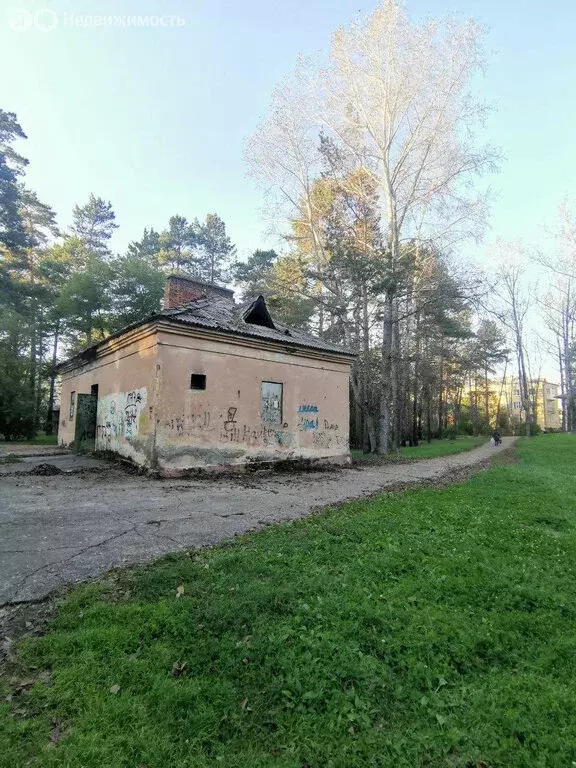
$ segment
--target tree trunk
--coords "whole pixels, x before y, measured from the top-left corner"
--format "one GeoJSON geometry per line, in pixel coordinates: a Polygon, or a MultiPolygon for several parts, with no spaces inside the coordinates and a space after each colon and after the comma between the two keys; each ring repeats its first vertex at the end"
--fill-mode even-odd
{"type": "Polygon", "coordinates": [[[476,371],[474,379],[474,387],[475,421],[474,432],[475,436],[479,436],[480,432],[480,410],[479,403],[480,395],[478,387],[478,374],[476,371]]]}
{"type": "Polygon", "coordinates": [[[528,382],[525,363],[523,345],[522,340],[518,332],[517,337],[517,352],[520,388],[522,398],[522,402],[526,421],[525,428],[527,437],[531,437],[531,413],[528,386],[528,382]]]}
{"type": "Polygon", "coordinates": [[[459,386],[457,392],[455,400],[454,422],[455,434],[455,438],[457,438],[459,433],[459,428],[461,409],[463,393],[463,386],[459,386]]]}
{"type": "Polygon", "coordinates": [[[370,352],[370,331],[368,299],[368,292],[366,282],[363,281],[361,290],[362,296],[361,300],[362,304],[362,320],[361,325],[363,352],[364,360],[362,368],[362,398],[364,422],[365,429],[367,436],[370,453],[376,453],[378,447],[376,423],[374,415],[370,410],[370,405],[368,397],[368,364],[370,352]]]}
{"type": "Polygon", "coordinates": [[[501,408],[501,402],[506,380],[506,376],[507,370],[508,360],[506,360],[504,371],[501,383],[499,395],[498,399],[496,415],[495,422],[495,428],[498,429],[499,420],[501,408]]]}
{"type": "Polygon", "coordinates": [[[389,283],[386,289],[383,325],[382,354],[382,392],[380,406],[379,442],[378,450],[381,455],[385,455],[389,451],[390,439],[390,410],[393,391],[393,383],[396,375],[394,358],[393,354],[395,311],[395,301],[392,287],[394,283],[399,257],[399,233],[395,194],[391,180],[388,176],[386,190],[386,203],[388,211],[388,234],[387,275],[389,283]]]}
{"type": "Polygon", "coordinates": [[[567,432],[566,405],[566,388],[564,368],[561,344],[561,337],[557,334],[556,340],[557,342],[557,358],[560,377],[560,396],[562,412],[561,421],[561,428],[562,432],[567,432]]]}
{"type": "Polygon", "coordinates": [[[420,321],[419,313],[418,312],[415,319],[414,372],[413,376],[412,409],[412,445],[418,445],[418,402],[420,382],[419,383],[420,360],[420,341],[419,337],[420,321]]]}
{"type": "Polygon", "coordinates": [[[39,311],[40,318],[38,326],[38,358],[36,368],[35,395],[34,402],[34,428],[35,432],[38,430],[40,421],[40,413],[42,394],[42,369],[44,353],[44,332],[42,310],[39,311]]]}
{"type": "Polygon", "coordinates": [[[368,403],[363,398],[363,392],[361,384],[352,375],[351,380],[351,385],[354,402],[361,410],[364,418],[364,424],[367,431],[370,447],[370,452],[375,453],[377,449],[376,428],[374,417],[369,411],[368,403]]]}
{"type": "Polygon", "coordinates": [[[386,296],[383,324],[382,357],[382,389],[380,405],[379,441],[378,450],[380,455],[388,454],[390,439],[390,403],[392,391],[391,384],[394,375],[392,363],[392,350],[394,315],[394,303],[392,298],[388,293],[386,296]]]}
{"type": "Polygon", "coordinates": [[[443,440],[444,400],[443,402],[444,394],[444,354],[443,339],[442,337],[440,351],[439,376],[439,388],[438,411],[438,438],[443,440]]]}
{"type": "Polygon", "coordinates": [[[418,389],[418,381],[415,374],[413,385],[414,383],[412,405],[411,441],[411,444],[415,446],[418,445],[418,408],[419,404],[418,397],[419,394],[418,389]]]}
{"type": "MultiPolygon", "coordinates": [[[[37,366],[37,321],[36,317],[37,313],[35,300],[33,297],[31,300],[30,337],[30,356],[29,383],[30,391],[32,395],[34,404],[36,403],[37,366]]],[[[33,412],[34,432],[36,432],[36,414],[33,412]]],[[[34,284],[34,278],[32,272],[31,281],[32,291],[34,284]]]]}
{"type": "Polygon", "coordinates": [[[399,360],[400,354],[400,338],[398,318],[398,310],[395,306],[395,314],[393,330],[392,359],[394,363],[392,367],[392,385],[391,392],[393,408],[392,452],[398,452],[400,444],[401,435],[402,413],[400,385],[400,364],[399,360]]]}
{"type": "Polygon", "coordinates": [[[55,384],[57,375],[55,370],[57,362],[57,358],[59,338],[59,327],[60,323],[57,319],[54,333],[54,337],[52,351],[51,368],[50,373],[48,406],[46,418],[46,423],[45,430],[47,435],[53,434],[53,417],[55,390],[55,384]]]}
{"type": "Polygon", "coordinates": [[[485,365],[484,372],[485,399],[485,417],[487,426],[490,427],[489,399],[489,389],[488,370],[485,365]]]}
{"type": "Polygon", "coordinates": [[[566,391],[566,411],[567,429],[572,433],[576,432],[576,421],[574,411],[574,401],[571,347],[569,309],[567,305],[563,325],[563,344],[564,372],[566,391]]]}

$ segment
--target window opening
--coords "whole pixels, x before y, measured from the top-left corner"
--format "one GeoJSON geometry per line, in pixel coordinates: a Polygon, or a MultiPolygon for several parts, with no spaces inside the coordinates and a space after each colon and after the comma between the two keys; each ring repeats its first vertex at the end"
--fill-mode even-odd
{"type": "Polygon", "coordinates": [[[206,390],[206,374],[191,374],[190,389],[195,390],[206,390]]]}
{"type": "Polygon", "coordinates": [[[262,382],[261,387],[261,417],[263,422],[275,424],[282,424],[282,410],[283,384],[275,382],[262,382]]]}

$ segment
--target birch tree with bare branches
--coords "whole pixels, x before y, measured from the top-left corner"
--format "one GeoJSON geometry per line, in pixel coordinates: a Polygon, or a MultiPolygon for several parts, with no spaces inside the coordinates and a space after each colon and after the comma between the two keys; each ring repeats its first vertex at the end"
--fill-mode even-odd
{"type": "Polygon", "coordinates": [[[327,63],[301,62],[291,83],[277,90],[270,116],[256,131],[248,146],[248,159],[252,170],[295,210],[309,209],[309,233],[320,258],[329,258],[315,228],[310,183],[316,168],[314,145],[321,131],[333,141],[350,167],[356,167],[375,180],[383,239],[380,255],[387,275],[380,288],[382,309],[381,334],[382,387],[379,418],[379,452],[384,453],[398,445],[399,370],[398,363],[402,344],[400,280],[413,243],[436,249],[468,236],[477,236],[482,232],[487,208],[487,193],[477,193],[472,182],[480,173],[494,168],[497,153],[476,141],[475,130],[481,126],[487,108],[470,94],[470,82],[483,66],[482,29],[473,22],[456,23],[450,19],[413,23],[397,0],[385,0],[373,14],[335,33],[327,63]]]}
{"type": "Polygon", "coordinates": [[[504,326],[508,329],[513,343],[517,366],[520,395],[522,406],[525,416],[526,437],[531,437],[531,424],[536,422],[535,404],[530,395],[530,381],[529,364],[527,352],[526,327],[527,316],[534,302],[532,290],[525,284],[525,271],[520,263],[510,263],[500,266],[497,275],[497,295],[500,301],[500,306],[495,309],[495,313],[504,326]]]}
{"type": "Polygon", "coordinates": [[[576,383],[574,377],[576,362],[576,212],[566,197],[559,206],[556,225],[552,231],[555,242],[555,248],[552,256],[540,253],[536,260],[551,273],[554,279],[550,289],[540,299],[543,318],[546,326],[553,336],[560,377],[562,402],[562,425],[564,430],[576,432],[576,383]]]}
{"type": "MultiPolygon", "coordinates": [[[[389,276],[384,302],[382,337],[383,388],[380,415],[380,453],[388,451],[396,388],[398,302],[395,294],[396,280],[403,254],[400,243],[414,237],[417,222],[422,236],[434,239],[447,222],[451,222],[451,228],[465,226],[475,229],[480,225],[485,208],[484,197],[470,192],[469,184],[475,175],[493,166],[495,156],[489,148],[476,146],[472,133],[483,119],[485,107],[470,96],[469,87],[471,78],[482,66],[483,60],[480,28],[472,22],[457,24],[449,20],[412,23],[399,2],[387,0],[365,21],[338,31],[334,38],[329,65],[315,81],[321,97],[323,122],[354,157],[374,173],[382,206],[382,230],[386,235],[385,254],[389,276]]],[[[392,447],[396,448],[396,436],[392,434],[392,447]]]]}
{"type": "Polygon", "coordinates": [[[336,32],[325,62],[300,61],[293,77],[275,91],[271,111],[249,140],[246,154],[251,171],[265,187],[275,215],[283,215],[287,223],[297,217],[316,261],[319,332],[324,332],[324,270],[333,254],[321,228],[315,182],[323,172],[319,167],[322,143],[330,142],[347,179],[354,173],[371,180],[378,205],[380,241],[363,248],[367,259],[377,257],[381,263],[379,284],[371,284],[371,293],[376,292],[380,323],[381,388],[378,419],[378,450],[381,454],[398,447],[401,430],[402,391],[408,386],[399,361],[407,350],[406,338],[418,331],[405,297],[413,298],[414,281],[410,266],[419,261],[420,255],[443,251],[465,238],[481,236],[487,212],[488,190],[478,191],[474,183],[481,173],[495,168],[497,152],[477,140],[475,132],[482,125],[487,107],[471,94],[471,81],[483,68],[483,30],[471,20],[458,23],[450,19],[414,22],[397,0],[385,0],[370,16],[336,32]]]}
{"type": "Polygon", "coordinates": [[[562,427],[564,431],[576,432],[576,410],[574,382],[574,360],[576,349],[576,286],[574,281],[569,278],[559,277],[551,288],[540,300],[541,309],[545,325],[552,335],[553,339],[553,353],[557,360],[560,381],[562,408],[562,427]]]}

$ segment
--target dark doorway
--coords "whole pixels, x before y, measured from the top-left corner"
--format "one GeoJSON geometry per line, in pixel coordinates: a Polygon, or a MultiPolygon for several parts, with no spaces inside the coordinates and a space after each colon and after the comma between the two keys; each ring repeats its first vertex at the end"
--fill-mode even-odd
{"type": "Polygon", "coordinates": [[[92,385],[90,394],[77,394],[77,410],[75,428],[75,435],[74,446],[76,450],[94,451],[95,444],[98,395],[98,384],[92,385]]]}

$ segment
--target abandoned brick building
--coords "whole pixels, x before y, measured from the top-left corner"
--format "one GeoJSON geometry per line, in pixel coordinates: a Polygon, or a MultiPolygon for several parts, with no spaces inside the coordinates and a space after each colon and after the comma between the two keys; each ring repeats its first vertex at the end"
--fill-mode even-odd
{"type": "Polygon", "coordinates": [[[237,305],[230,290],[180,275],[167,277],[163,310],[118,332],[60,364],[61,398],[59,441],[61,445],[81,444],[118,454],[169,476],[191,468],[217,468],[230,465],[300,459],[343,463],[349,461],[349,373],[354,353],[300,331],[286,328],[273,320],[261,295],[250,304],[237,305]]]}

